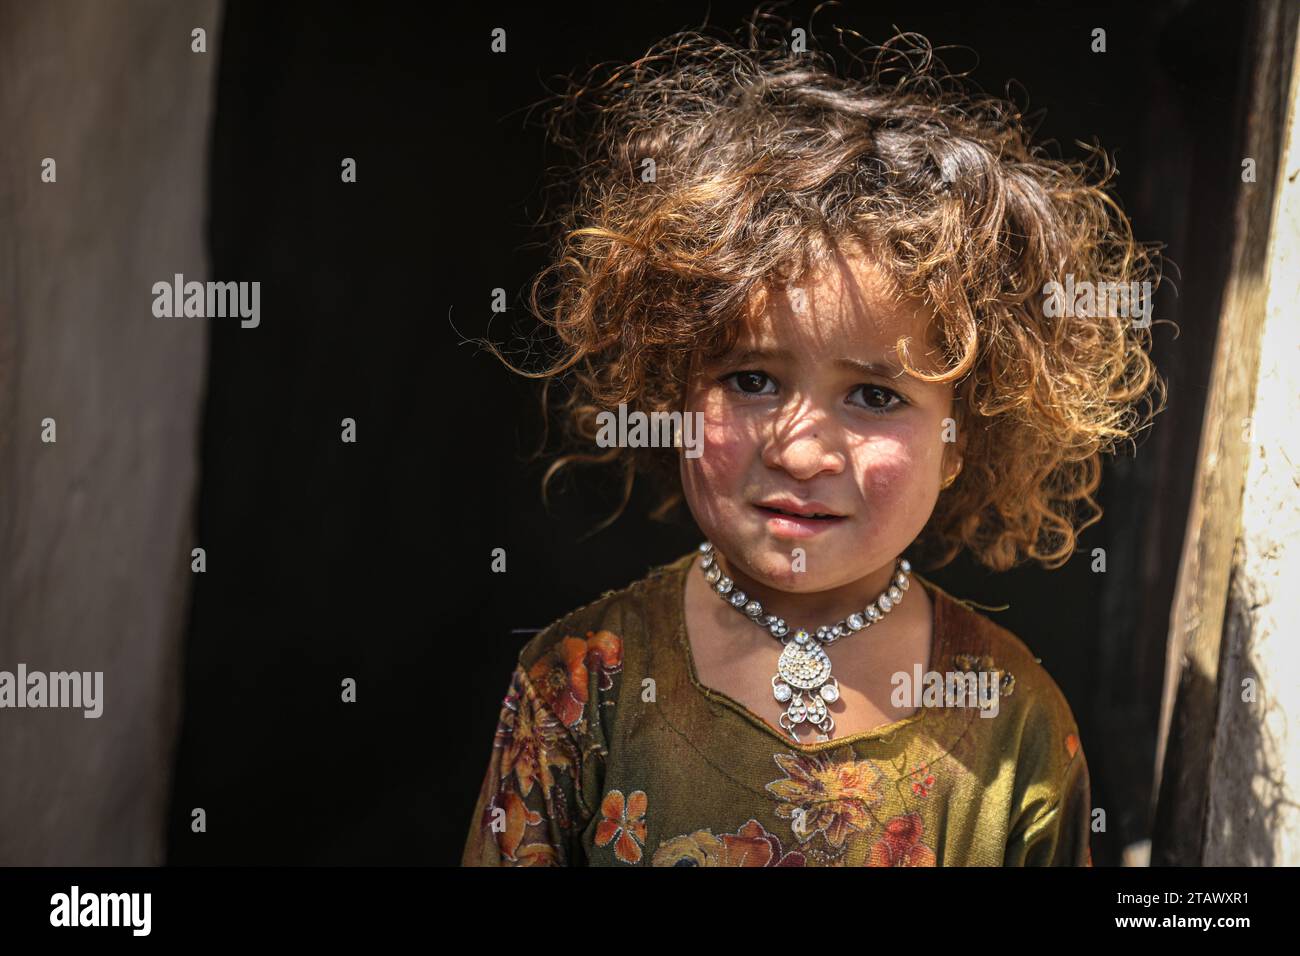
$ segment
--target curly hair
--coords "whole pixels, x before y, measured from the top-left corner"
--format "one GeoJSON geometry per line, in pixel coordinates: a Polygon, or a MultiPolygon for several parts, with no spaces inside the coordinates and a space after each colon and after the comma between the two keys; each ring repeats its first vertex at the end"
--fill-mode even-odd
{"type": "Polygon", "coordinates": [[[1134,241],[1128,219],[1107,190],[1114,169],[1100,148],[1101,167],[1052,159],[1033,143],[1015,104],[968,91],[963,76],[944,71],[925,37],[901,32],[877,47],[863,78],[841,78],[825,53],[792,49],[789,32],[769,41],[755,18],[745,44],[687,31],[668,36],[631,64],[596,68],[561,94],[549,114],[549,133],[578,160],[557,182],[568,192],[558,215],[554,255],[528,291],[529,311],[553,332],[559,348],[540,371],[519,369],[489,342],[491,352],[517,373],[546,380],[540,397],[545,415],[552,381],[569,387],[561,411],[572,450],[556,459],[542,478],[542,498],[557,471],[576,462],[611,464],[622,470],[623,501],[601,528],[625,510],[637,473],[655,480],[662,496],[651,517],[660,520],[683,501],[675,454],[652,448],[612,448],[593,453],[597,412],[620,404],[645,412],[681,410],[693,355],[718,355],[733,346],[748,309],[764,288],[805,279],[828,244],[860,239],[871,245],[897,289],[934,309],[947,368],[933,376],[915,369],[900,340],[900,358],[909,373],[930,382],[954,382],[963,467],[957,482],[943,491],[916,546],[931,566],[947,564],[963,547],[990,569],[1003,570],[1029,558],[1057,568],[1075,551],[1078,532],[1099,520],[1100,454],[1135,436],[1153,415],[1151,391],[1165,392],[1148,354],[1150,331],[1102,308],[1062,321],[1045,307],[1046,284],[1072,275],[1095,283],[1159,281],[1157,255],[1134,241]]]}

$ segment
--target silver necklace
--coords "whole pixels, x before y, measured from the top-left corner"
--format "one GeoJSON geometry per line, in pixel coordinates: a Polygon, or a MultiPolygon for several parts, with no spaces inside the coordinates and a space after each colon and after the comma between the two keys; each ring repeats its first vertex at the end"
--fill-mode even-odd
{"type": "Polygon", "coordinates": [[[902,601],[903,594],[910,586],[910,562],[899,558],[891,585],[861,612],[852,613],[836,624],[819,627],[812,633],[800,627],[791,632],[784,619],[764,612],[760,602],[751,599],[723,574],[711,542],[705,541],[698,547],[702,555],[701,566],[707,582],[722,599],[749,620],[782,641],[784,647],[777,664],[778,673],[771,678],[776,701],[789,704],[777,723],[799,743],[795,728],[805,721],[821,731],[820,740],[829,740],[835,724],[825,707],[839,698],[838,680],[831,675],[831,663],[824,647],[845,636],[865,629],[878,622],[902,601]],[[808,702],[803,701],[804,691],[808,693],[808,702]]]}

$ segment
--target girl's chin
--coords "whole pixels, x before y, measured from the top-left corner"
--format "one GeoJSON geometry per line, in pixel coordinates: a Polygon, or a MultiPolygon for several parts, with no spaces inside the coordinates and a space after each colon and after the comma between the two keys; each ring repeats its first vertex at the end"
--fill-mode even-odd
{"type": "Polygon", "coordinates": [[[789,591],[816,591],[822,589],[817,580],[821,575],[811,575],[807,566],[807,555],[802,556],[798,561],[788,550],[763,549],[745,554],[746,563],[751,570],[751,574],[761,583],[789,591]]]}
{"type": "MultiPolygon", "coordinates": [[[[840,557],[816,547],[798,543],[774,542],[770,540],[749,544],[742,543],[729,550],[725,545],[714,542],[729,560],[743,562],[748,574],[761,584],[791,592],[814,593],[837,585],[830,577],[842,578],[848,566],[860,563],[863,556],[861,550],[840,557]],[[795,548],[800,548],[803,554],[793,554],[795,548]],[[825,573],[834,570],[834,575],[825,573]]],[[[860,573],[864,576],[872,572],[873,567],[863,566],[860,573]]]]}

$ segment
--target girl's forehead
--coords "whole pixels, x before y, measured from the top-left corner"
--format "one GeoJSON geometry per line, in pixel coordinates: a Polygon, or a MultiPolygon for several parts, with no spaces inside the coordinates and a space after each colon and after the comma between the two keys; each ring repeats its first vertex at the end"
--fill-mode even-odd
{"type": "Polygon", "coordinates": [[[838,257],[800,283],[765,289],[758,295],[739,331],[738,346],[745,348],[774,346],[811,353],[850,348],[878,356],[892,353],[900,336],[912,338],[914,360],[918,360],[917,346],[934,347],[939,343],[938,324],[934,311],[918,300],[904,297],[890,279],[871,259],[838,257]]]}

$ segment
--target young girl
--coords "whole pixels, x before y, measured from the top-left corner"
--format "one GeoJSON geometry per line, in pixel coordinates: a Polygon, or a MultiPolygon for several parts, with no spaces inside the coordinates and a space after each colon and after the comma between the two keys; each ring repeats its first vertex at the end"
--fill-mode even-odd
{"type": "Polygon", "coordinates": [[[924,40],[903,34],[884,46],[867,80],[839,79],[821,57],[758,41],[738,47],[689,33],[667,39],[643,59],[568,98],[575,110],[593,104],[597,121],[586,139],[559,136],[580,153],[561,251],[542,279],[557,279],[551,310],[533,309],[557,332],[564,354],[539,376],[569,376],[568,421],[585,450],[559,460],[621,463],[627,493],[637,472],[666,481],[665,511],[683,500],[706,541],[697,549],[555,621],[524,648],[511,680],[463,856],[464,865],[816,866],[1090,865],[1091,788],[1077,726],[1063,694],[1022,641],[917,573],[911,561],[944,565],[963,547],[995,571],[1029,558],[1057,568],[1075,551],[1077,531],[1098,520],[1099,457],[1145,424],[1136,407],[1163,386],[1151,366],[1141,311],[1050,291],[1139,283],[1155,271],[1124,217],[1087,168],[1049,159],[1032,147],[1011,104],[969,96],[935,73],[924,40]],[[702,424],[702,454],[661,447],[596,448],[596,413],[623,405],[635,412],[681,412],[702,424]]]}

